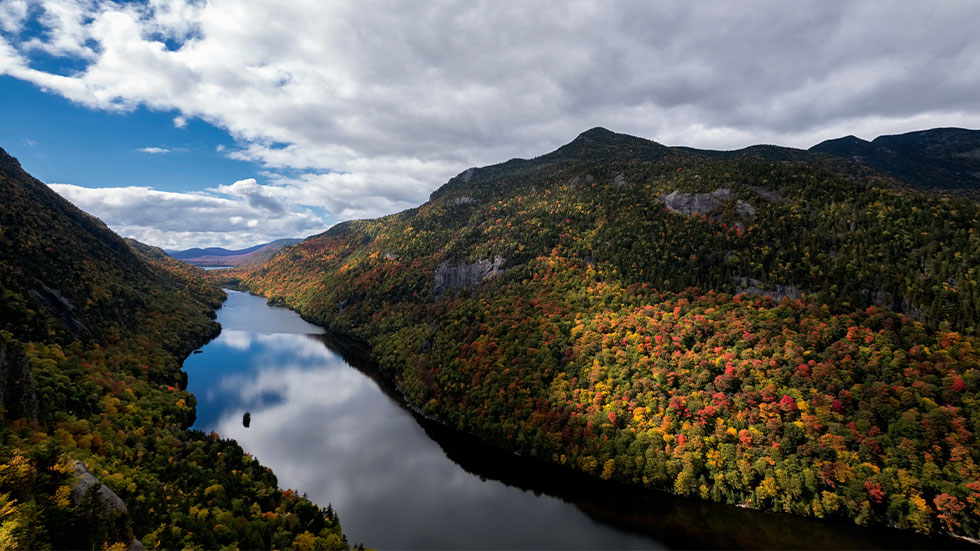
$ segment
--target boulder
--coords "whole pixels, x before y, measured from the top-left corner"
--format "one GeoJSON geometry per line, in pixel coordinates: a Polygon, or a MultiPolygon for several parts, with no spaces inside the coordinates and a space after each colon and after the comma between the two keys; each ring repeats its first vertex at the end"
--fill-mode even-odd
{"type": "MultiPolygon", "coordinates": [[[[72,464],[78,479],[71,489],[71,495],[74,505],[79,506],[88,490],[100,482],[87,468],[83,462],[76,460],[72,464]]],[[[106,512],[120,512],[124,514],[128,514],[128,508],[126,504],[118,495],[105,485],[101,485],[98,490],[100,503],[102,504],[106,512]]]]}

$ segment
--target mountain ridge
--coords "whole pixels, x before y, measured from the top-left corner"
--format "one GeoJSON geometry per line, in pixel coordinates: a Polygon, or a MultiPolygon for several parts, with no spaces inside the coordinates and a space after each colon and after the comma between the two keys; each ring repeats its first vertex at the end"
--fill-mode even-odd
{"type": "Polygon", "coordinates": [[[193,265],[204,267],[221,266],[254,266],[265,262],[282,248],[299,243],[303,239],[285,238],[237,250],[230,250],[218,247],[200,248],[194,248],[181,251],[166,251],[170,256],[193,265]]]}
{"type": "Polygon", "coordinates": [[[978,418],[980,283],[980,205],[967,199],[914,190],[857,162],[819,152],[762,145],[733,152],[707,152],[666,146],[593,128],[551,153],[463,171],[420,206],[377,219],[348,221],[281,252],[263,266],[236,274],[247,288],[297,310],[307,319],[369,344],[380,371],[424,414],[505,449],[565,465],[600,478],[754,508],[978,537],[980,521],[964,511],[980,494],[980,447],[968,420],[978,418]],[[897,486],[899,462],[909,485],[897,486]]]}
{"type": "Polygon", "coordinates": [[[811,147],[809,151],[822,152],[850,159],[886,174],[915,188],[965,192],[977,198],[980,193],[980,131],[953,127],[942,127],[899,134],[878,136],[870,142],[853,136],[827,140],[811,147]]]}

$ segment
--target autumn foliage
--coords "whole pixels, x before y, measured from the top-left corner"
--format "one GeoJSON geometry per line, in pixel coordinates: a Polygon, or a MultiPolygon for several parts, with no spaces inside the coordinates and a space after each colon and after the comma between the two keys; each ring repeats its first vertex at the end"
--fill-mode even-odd
{"type": "Polygon", "coordinates": [[[808,158],[774,159],[768,150],[722,160],[620,136],[591,138],[545,156],[469,171],[450,181],[421,207],[377,220],[349,222],[283,251],[262,268],[238,275],[250,289],[283,302],[334,331],[369,342],[378,365],[414,405],[447,424],[502,446],[605,478],[758,509],[890,525],[923,532],[940,530],[976,537],[980,534],[980,404],[980,342],[976,335],[980,294],[980,208],[976,203],[913,192],[876,175],[808,158]],[[506,258],[502,274],[471,288],[435,289],[435,270],[498,257],[506,258]],[[670,192],[707,193],[725,189],[728,198],[712,211],[690,216],[667,210],[661,199],[670,192]]]}

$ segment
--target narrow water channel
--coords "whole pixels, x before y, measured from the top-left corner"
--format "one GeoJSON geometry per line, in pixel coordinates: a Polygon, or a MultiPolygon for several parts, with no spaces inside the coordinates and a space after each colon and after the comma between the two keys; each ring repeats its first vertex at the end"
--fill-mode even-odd
{"type": "Polygon", "coordinates": [[[264,299],[229,290],[229,298],[217,314],[223,333],[183,364],[189,376],[189,389],[198,399],[196,428],[231,438],[276,473],[281,487],[307,494],[315,503],[334,505],[349,540],[382,549],[645,549],[668,548],[963,548],[963,542],[757,512],[600,483],[512,456],[418,418],[378,385],[359,356],[346,349],[347,360],[325,332],[287,309],[268,305],[264,299]],[[252,418],[247,429],[241,420],[246,410],[252,418]]]}

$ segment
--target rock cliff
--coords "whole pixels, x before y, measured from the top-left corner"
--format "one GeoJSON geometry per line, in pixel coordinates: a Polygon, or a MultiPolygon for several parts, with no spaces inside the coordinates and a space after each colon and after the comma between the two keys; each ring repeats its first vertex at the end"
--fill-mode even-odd
{"type": "Polygon", "coordinates": [[[485,259],[468,264],[450,265],[446,262],[442,262],[437,268],[434,277],[434,289],[437,294],[447,290],[469,289],[495,277],[502,272],[502,267],[505,261],[503,257],[497,256],[493,260],[485,259]]]}

